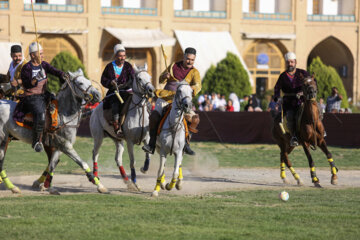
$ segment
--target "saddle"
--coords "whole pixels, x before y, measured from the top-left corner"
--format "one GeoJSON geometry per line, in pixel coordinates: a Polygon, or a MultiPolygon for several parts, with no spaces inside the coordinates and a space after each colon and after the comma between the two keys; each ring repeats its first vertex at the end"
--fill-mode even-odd
{"type": "MultiPolygon", "coordinates": [[[[122,126],[126,118],[127,113],[129,109],[130,104],[132,99],[132,95],[130,95],[125,101],[121,108],[120,115],[119,123],[121,128],[122,126]]],[[[104,119],[108,122],[109,125],[112,125],[113,121],[112,113],[112,109],[104,109],[104,104],[103,107],[103,115],[104,119]]]]}
{"type": "MultiPolygon", "coordinates": [[[[50,101],[46,108],[45,115],[45,125],[44,132],[53,132],[57,129],[59,124],[58,117],[58,101],[54,99],[50,101]]],[[[32,129],[33,125],[33,116],[31,112],[27,112],[22,101],[20,101],[16,106],[15,110],[13,114],[13,119],[16,123],[18,126],[23,127],[30,129],[32,129]]]]}
{"type": "MultiPolygon", "coordinates": [[[[164,113],[162,118],[161,119],[157,132],[157,135],[160,135],[162,129],[166,119],[168,116],[171,110],[172,106],[171,102],[170,104],[165,107],[164,106],[163,113],[164,113]]],[[[189,131],[187,122],[185,118],[183,118],[183,122],[185,129],[185,136],[187,140],[189,137],[189,131]]]]}

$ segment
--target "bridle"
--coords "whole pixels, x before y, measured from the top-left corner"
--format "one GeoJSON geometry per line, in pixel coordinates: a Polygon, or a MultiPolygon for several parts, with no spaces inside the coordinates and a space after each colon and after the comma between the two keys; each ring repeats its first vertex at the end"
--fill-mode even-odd
{"type": "Polygon", "coordinates": [[[183,113],[186,110],[184,105],[183,104],[184,100],[188,98],[190,99],[190,103],[192,99],[190,96],[186,96],[182,98],[180,98],[179,93],[180,93],[180,89],[179,88],[183,85],[189,85],[186,83],[184,83],[179,85],[175,95],[176,108],[174,109],[180,109],[183,113]]]}
{"type": "Polygon", "coordinates": [[[91,87],[93,87],[94,86],[90,85],[85,90],[80,87],[75,81],[79,76],[74,77],[71,81],[70,79],[70,76],[68,75],[65,77],[64,78],[67,84],[63,86],[61,90],[64,90],[68,85],[73,95],[78,98],[82,100],[85,100],[85,103],[81,105],[85,105],[92,101],[94,97],[93,96],[92,94],[88,92],[91,87]],[[83,96],[78,95],[76,91],[74,90],[73,86],[83,94],[83,96]],[[73,84],[70,83],[72,82],[73,84]]]}

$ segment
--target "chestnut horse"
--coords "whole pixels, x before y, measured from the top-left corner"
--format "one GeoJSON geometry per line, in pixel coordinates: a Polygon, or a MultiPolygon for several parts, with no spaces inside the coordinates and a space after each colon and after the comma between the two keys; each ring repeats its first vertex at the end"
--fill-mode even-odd
{"type": "MultiPolygon", "coordinates": [[[[308,159],[312,181],[316,187],[321,187],[319,179],[316,175],[315,166],[309,148],[315,150],[317,145],[324,153],[327,157],[330,167],[332,176],[331,177],[331,184],[336,185],[338,177],[337,176],[338,169],[336,168],[334,160],[332,159],[332,155],[328,150],[324,137],[324,127],[319,117],[319,112],[317,102],[316,103],[317,86],[313,76],[311,77],[305,77],[303,81],[303,93],[305,100],[304,99],[303,113],[301,117],[300,126],[300,129],[297,123],[299,142],[301,144],[308,159]]],[[[295,171],[291,163],[288,158],[288,156],[294,148],[290,146],[290,134],[288,133],[283,134],[280,124],[282,121],[282,117],[280,113],[274,120],[274,123],[272,129],[272,134],[281,151],[280,156],[281,162],[280,167],[281,171],[280,175],[284,183],[288,184],[289,182],[286,178],[285,169],[285,165],[287,166],[297,181],[298,185],[303,185],[299,175],[295,171]]]]}

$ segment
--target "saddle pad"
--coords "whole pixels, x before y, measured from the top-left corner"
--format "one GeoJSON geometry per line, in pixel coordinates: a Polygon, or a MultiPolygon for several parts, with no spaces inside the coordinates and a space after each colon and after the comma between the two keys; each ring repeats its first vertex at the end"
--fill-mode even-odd
{"type": "MultiPolygon", "coordinates": [[[[295,118],[296,116],[296,131],[299,133],[300,128],[301,120],[303,113],[304,108],[304,104],[302,103],[299,108],[297,112],[295,118]]],[[[286,132],[290,134],[290,132],[288,128],[287,121],[288,121],[286,115],[283,119],[283,126],[286,132]]]]}
{"type": "MultiPolygon", "coordinates": [[[[45,125],[46,130],[53,131],[57,130],[58,124],[58,101],[56,100],[52,100],[48,107],[46,111],[46,121],[45,125]],[[50,110],[50,105],[52,105],[50,110]]],[[[14,119],[17,125],[21,127],[26,127],[24,128],[32,129],[33,123],[33,117],[32,113],[26,113],[22,119],[14,119]]]]}

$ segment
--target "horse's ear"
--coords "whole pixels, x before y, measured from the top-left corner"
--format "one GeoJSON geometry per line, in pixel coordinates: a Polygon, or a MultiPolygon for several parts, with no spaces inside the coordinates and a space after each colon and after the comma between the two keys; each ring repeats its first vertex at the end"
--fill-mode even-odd
{"type": "Polygon", "coordinates": [[[134,69],[137,73],[139,70],[135,63],[134,62],[133,66],[134,69]]]}
{"type": "Polygon", "coordinates": [[[304,79],[304,77],[303,73],[298,74],[300,75],[300,79],[304,79]]]}
{"type": "Polygon", "coordinates": [[[313,71],[311,78],[314,79],[315,79],[315,73],[313,71]]]}
{"type": "Polygon", "coordinates": [[[148,66],[147,63],[145,63],[144,68],[145,72],[146,71],[148,70],[148,66]]]}
{"type": "Polygon", "coordinates": [[[68,73],[70,77],[70,79],[74,79],[75,78],[75,74],[69,71],[68,72],[68,73]]]}
{"type": "Polygon", "coordinates": [[[83,70],[80,68],[79,68],[76,73],[78,73],[79,76],[84,76],[83,70]]]}

